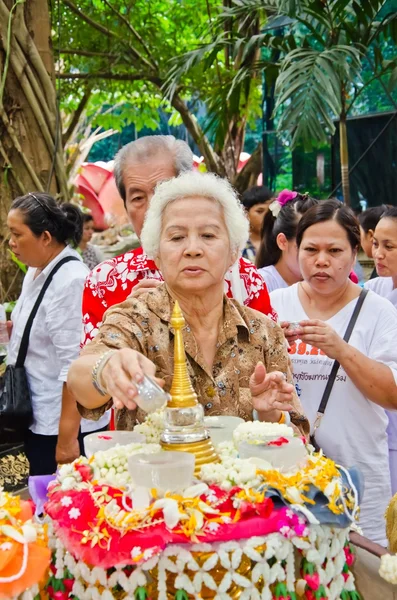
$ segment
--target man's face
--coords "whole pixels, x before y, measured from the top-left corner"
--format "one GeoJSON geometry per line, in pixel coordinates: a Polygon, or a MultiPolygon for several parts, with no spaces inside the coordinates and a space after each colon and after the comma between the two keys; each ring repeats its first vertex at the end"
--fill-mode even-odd
{"type": "Polygon", "coordinates": [[[176,176],[173,160],[172,156],[164,157],[151,157],[147,162],[136,162],[131,158],[130,163],[125,166],[123,172],[123,181],[126,192],[126,203],[125,203],[127,214],[137,236],[140,237],[144,221],[145,215],[157,184],[176,176]]]}

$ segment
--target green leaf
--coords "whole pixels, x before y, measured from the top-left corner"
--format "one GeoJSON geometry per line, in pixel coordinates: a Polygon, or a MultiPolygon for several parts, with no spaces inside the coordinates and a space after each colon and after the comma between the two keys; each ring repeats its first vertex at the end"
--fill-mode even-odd
{"type": "Polygon", "coordinates": [[[178,126],[182,124],[183,123],[181,115],[176,111],[173,111],[171,115],[168,120],[168,124],[171,126],[178,126]]]}
{"type": "Polygon", "coordinates": [[[8,252],[12,261],[17,265],[22,272],[26,274],[27,272],[27,266],[18,259],[13,252],[9,249],[8,248],[8,252]]]}
{"type": "Polygon", "coordinates": [[[333,118],[338,117],[341,110],[341,91],[346,79],[355,75],[360,63],[358,52],[354,49],[344,46],[339,46],[321,51],[310,49],[300,49],[290,52],[284,60],[276,85],[276,92],[277,98],[275,111],[280,116],[278,130],[288,130],[292,135],[293,148],[301,139],[307,148],[314,142],[323,142],[326,138],[326,131],[333,132],[334,128],[333,118]]]}
{"type": "Polygon", "coordinates": [[[389,92],[393,92],[394,90],[397,86],[397,68],[396,66],[393,70],[389,79],[388,86],[387,85],[388,89],[389,92]]]}

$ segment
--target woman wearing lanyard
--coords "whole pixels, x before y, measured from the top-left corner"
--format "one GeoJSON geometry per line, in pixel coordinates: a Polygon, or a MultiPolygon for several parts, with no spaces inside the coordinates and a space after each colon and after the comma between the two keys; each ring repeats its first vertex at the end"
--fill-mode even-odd
{"type": "Polygon", "coordinates": [[[80,421],[75,403],[65,401],[69,394],[66,384],[67,373],[71,362],[78,356],[81,333],[81,306],[83,286],[88,270],[72,246],[76,246],[81,237],[82,229],[82,219],[80,210],[70,204],[58,205],[49,194],[34,192],[18,198],[14,201],[8,214],[7,223],[10,233],[9,246],[18,259],[29,267],[23,283],[22,291],[12,315],[12,330],[9,347],[8,364],[15,364],[26,323],[45,281],[58,262],[69,256],[75,260],[63,264],[55,274],[43,298],[32,326],[25,365],[33,406],[33,422],[25,437],[25,451],[30,464],[30,476],[55,473],[57,462],[68,462],[80,455],[78,435],[80,421]],[[63,410],[61,428],[59,421],[63,410]]]}
{"type": "MultiPolygon", "coordinates": [[[[397,309],[397,208],[384,206],[384,210],[373,234],[372,256],[373,256],[378,277],[372,279],[365,284],[365,287],[372,290],[381,296],[388,299],[397,309]]],[[[393,411],[386,411],[389,421],[387,432],[388,434],[389,456],[392,490],[393,496],[397,491],[397,412],[393,411]]],[[[397,322],[397,311],[394,318],[397,322]]]]}
{"type": "Polygon", "coordinates": [[[388,301],[369,291],[362,305],[348,343],[344,339],[362,290],[349,279],[349,274],[354,263],[360,243],[359,225],[352,211],[336,200],[322,202],[308,210],[301,218],[297,232],[298,257],[303,281],[286,288],[273,291],[271,301],[281,320],[294,324],[296,339],[290,350],[295,382],[300,394],[302,405],[311,425],[312,433],[317,423],[320,404],[335,360],[340,363],[320,425],[315,432],[316,441],[328,456],[341,465],[359,467],[365,479],[365,489],[360,515],[360,523],[365,535],[373,541],[386,545],[384,513],[391,496],[387,439],[387,417],[384,409],[397,408],[397,350],[395,342],[397,335],[397,322],[394,309],[388,301]]]}

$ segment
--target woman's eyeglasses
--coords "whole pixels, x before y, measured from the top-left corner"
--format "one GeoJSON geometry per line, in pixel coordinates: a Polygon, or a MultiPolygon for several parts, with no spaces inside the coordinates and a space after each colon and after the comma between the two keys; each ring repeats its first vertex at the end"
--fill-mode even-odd
{"type": "Polygon", "coordinates": [[[33,197],[45,212],[51,217],[51,213],[49,209],[45,204],[45,203],[40,200],[34,193],[30,192],[28,194],[33,197]]]}

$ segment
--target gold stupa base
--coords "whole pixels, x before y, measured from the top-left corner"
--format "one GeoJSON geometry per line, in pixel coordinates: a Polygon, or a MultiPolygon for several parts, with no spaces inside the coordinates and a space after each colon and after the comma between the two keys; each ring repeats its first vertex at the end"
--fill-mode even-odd
{"type": "Polygon", "coordinates": [[[181,443],[171,443],[160,442],[162,448],[166,451],[172,451],[189,452],[195,455],[195,470],[194,474],[196,477],[199,475],[201,468],[204,464],[219,462],[219,458],[212,443],[211,438],[207,438],[199,442],[181,443]]]}

